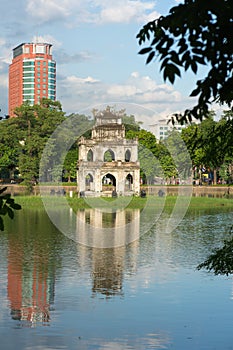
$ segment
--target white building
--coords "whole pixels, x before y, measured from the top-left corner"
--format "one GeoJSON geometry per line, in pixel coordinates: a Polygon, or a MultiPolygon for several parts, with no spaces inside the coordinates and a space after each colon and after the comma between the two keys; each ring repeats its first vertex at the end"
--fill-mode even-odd
{"type": "Polygon", "coordinates": [[[150,126],[150,130],[155,136],[157,140],[165,140],[168,135],[168,133],[175,129],[176,130],[180,132],[185,126],[186,125],[181,125],[177,123],[176,123],[173,125],[170,121],[168,124],[169,118],[162,118],[164,119],[160,119],[155,123],[151,125],[150,126]]]}

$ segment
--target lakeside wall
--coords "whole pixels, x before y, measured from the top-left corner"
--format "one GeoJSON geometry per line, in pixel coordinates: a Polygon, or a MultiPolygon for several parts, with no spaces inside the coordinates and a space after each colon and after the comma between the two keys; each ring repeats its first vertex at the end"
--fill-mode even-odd
{"type": "MultiPolygon", "coordinates": [[[[214,197],[219,198],[227,196],[233,197],[233,186],[192,186],[192,196],[199,197],[214,197]]],[[[147,191],[145,192],[150,195],[158,195],[158,191],[161,190],[168,195],[177,195],[179,192],[179,195],[185,195],[190,188],[189,186],[183,186],[143,186],[143,189],[147,191]]],[[[68,195],[72,191],[73,195],[77,190],[76,186],[41,186],[40,189],[38,185],[33,188],[33,195],[39,195],[41,189],[42,194],[49,194],[53,193],[56,195],[64,193],[64,190],[68,195]]],[[[10,184],[8,185],[2,185],[1,187],[7,186],[7,191],[4,193],[9,193],[13,196],[22,195],[27,195],[27,190],[25,186],[14,184],[10,184]]]]}
{"type": "MultiPolygon", "coordinates": [[[[233,186],[215,186],[209,185],[211,186],[192,186],[192,196],[197,197],[210,197],[219,198],[227,196],[229,196],[233,198],[233,186]]],[[[185,195],[186,193],[190,194],[188,186],[147,186],[146,190],[147,194],[154,195],[158,195],[158,191],[161,189],[168,195],[180,195],[185,195]]]]}

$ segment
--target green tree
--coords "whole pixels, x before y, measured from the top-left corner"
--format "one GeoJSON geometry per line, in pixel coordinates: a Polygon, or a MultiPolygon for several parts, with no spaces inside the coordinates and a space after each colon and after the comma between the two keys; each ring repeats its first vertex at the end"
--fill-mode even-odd
{"type": "Polygon", "coordinates": [[[122,119],[123,125],[124,123],[126,133],[130,130],[135,131],[139,131],[140,129],[140,127],[142,123],[135,120],[135,116],[133,115],[129,115],[129,116],[125,114],[126,115],[123,115],[122,119]]]}
{"type": "Polygon", "coordinates": [[[152,184],[155,177],[160,177],[165,179],[169,182],[169,179],[178,175],[177,169],[172,157],[165,144],[160,142],[158,143],[154,134],[144,129],[140,129],[139,131],[130,130],[126,133],[126,137],[132,139],[137,137],[139,144],[139,158],[141,170],[141,176],[144,182],[148,184],[152,184]]]}
{"type": "Polygon", "coordinates": [[[163,73],[164,80],[168,79],[173,84],[176,78],[181,76],[181,68],[185,71],[190,70],[196,74],[200,65],[206,65],[207,69],[207,74],[203,79],[197,80],[195,89],[192,91],[190,96],[198,96],[198,103],[191,109],[187,109],[181,114],[176,114],[173,116],[182,122],[192,121],[192,117],[202,120],[204,116],[208,115],[210,104],[214,101],[220,104],[226,104],[232,108],[233,90],[233,79],[232,75],[233,63],[233,43],[232,39],[233,23],[232,17],[233,9],[233,4],[232,0],[225,0],[221,1],[217,0],[185,0],[183,4],[171,8],[167,16],[162,16],[144,25],[137,35],[140,46],[150,40],[149,46],[145,47],[138,52],[141,54],[146,54],[147,58],[146,63],[150,63],[154,59],[160,59],[160,69],[163,73]]]}
{"type": "Polygon", "coordinates": [[[0,146],[1,144],[0,151],[0,178],[5,178],[9,179],[14,177],[14,173],[17,168],[18,164],[18,159],[20,151],[20,145],[16,136],[18,131],[11,119],[8,119],[0,122],[0,146]]]}
{"type": "Polygon", "coordinates": [[[182,140],[180,132],[175,129],[173,129],[173,130],[169,132],[166,139],[162,141],[162,144],[169,150],[170,158],[170,169],[173,168],[172,173],[173,171],[173,176],[181,178],[180,179],[180,181],[185,180],[186,180],[191,176],[192,168],[192,162],[187,148],[183,140],[182,140]]]}
{"type": "Polygon", "coordinates": [[[213,120],[213,115],[210,114],[209,117],[204,120],[199,124],[190,125],[186,128],[182,130],[182,137],[187,146],[192,160],[193,168],[197,168],[199,173],[201,173],[200,169],[204,166],[205,168],[214,171],[214,183],[218,182],[217,181],[217,173],[220,168],[225,164],[229,165],[232,161],[232,152],[233,148],[232,135],[233,130],[232,123],[232,119],[226,119],[230,116],[224,116],[218,122],[213,120]]]}
{"type": "Polygon", "coordinates": [[[142,180],[143,178],[143,183],[151,184],[156,176],[161,176],[161,168],[159,165],[157,155],[157,142],[156,138],[152,133],[142,129],[136,131],[134,127],[131,131],[131,129],[126,132],[126,138],[133,139],[137,138],[139,143],[138,156],[140,163],[140,173],[142,180]]]}
{"type": "Polygon", "coordinates": [[[15,109],[16,117],[9,120],[9,124],[15,131],[14,138],[17,145],[16,149],[18,152],[18,165],[20,174],[28,188],[31,189],[33,184],[38,180],[39,174],[40,159],[45,145],[50,136],[57,126],[61,124],[65,120],[64,113],[62,110],[61,105],[57,100],[56,102],[46,99],[42,99],[40,104],[31,106],[30,104],[26,103],[15,109]]]}
{"type": "Polygon", "coordinates": [[[166,181],[169,184],[172,178],[174,179],[178,176],[178,172],[176,166],[172,157],[167,147],[164,142],[160,142],[158,145],[158,147],[157,156],[161,165],[163,173],[162,176],[166,181]]]}
{"type": "Polygon", "coordinates": [[[76,144],[72,146],[72,147],[68,152],[65,159],[63,166],[64,173],[63,176],[69,182],[70,182],[75,179],[76,179],[77,175],[77,167],[78,155],[78,151],[77,144],[76,144]]]}

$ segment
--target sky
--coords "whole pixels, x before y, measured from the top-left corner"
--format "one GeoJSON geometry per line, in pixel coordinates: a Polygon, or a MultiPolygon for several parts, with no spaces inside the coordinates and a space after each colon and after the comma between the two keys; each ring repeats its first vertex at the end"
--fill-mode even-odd
{"type": "Polygon", "coordinates": [[[163,81],[158,61],[145,65],[146,56],[138,54],[140,47],[136,38],[137,34],[144,24],[151,20],[167,14],[170,8],[178,4],[178,0],[64,0],[0,0],[1,6],[0,37],[0,101],[1,115],[8,114],[8,67],[11,62],[13,48],[24,42],[47,42],[53,45],[53,58],[57,64],[57,100],[61,102],[64,112],[68,115],[72,113],[82,113],[90,115],[93,108],[101,110],[109,105],[116,109],[125,108],[128,114],[134,114],[137,120],[142,121],[145,127],[153,124],[159,119],[163,118],[192,106],[195,101],[189,95],[194,87],[196,78],[192,73],[187,73],[173,85],[163,81]]]}

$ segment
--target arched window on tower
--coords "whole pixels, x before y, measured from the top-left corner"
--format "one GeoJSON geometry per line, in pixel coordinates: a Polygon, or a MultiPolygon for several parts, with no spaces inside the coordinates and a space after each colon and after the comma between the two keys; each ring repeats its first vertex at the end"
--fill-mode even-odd
{"type": "Polygon", "coordinates": [[[114,152],[110,149],[108,150],[104,153],[104,162],[110,162],[115,161],[115,156],[114,152]]]}
{"type": "Polygon", "coordinates": [[[110,185],[114,187],[116,187],[116,180],[115,176],[111,175],[113,174],[107,173],[104,177],[103,175],[102,181],[102,185],[110,185]]]}
{"type": "Polygon", "coordinates": [[[93,190],[93,178],[92,174],[89,173],[89,175],[88,173],[85,179],[85,189],[86,191],[90,191],[93,190]]]}
{"type": "Polygon", "coordinates": [[[87,161],[93,161],[93,151],[90,149],[87,154],[87,161]]]}
{"type": "Polygon", "coordinates": [[[127,149],[125,153],[125,162],[129,162],[131,158],[131,154],[130,150],[127,149]]]}
{"type": "Polygon", "coordinates": [[[130,174],[128,174],[125,179],[125,191],[131,191],[132,189],[133,180],[133,176],[130,174]]]}

